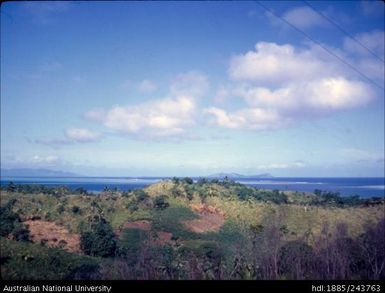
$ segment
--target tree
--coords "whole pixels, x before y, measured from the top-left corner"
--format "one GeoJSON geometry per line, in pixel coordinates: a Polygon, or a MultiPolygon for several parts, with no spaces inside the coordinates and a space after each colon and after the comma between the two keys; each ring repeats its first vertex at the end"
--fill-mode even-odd
{"type": "Polygon", "coordinates": [[[165,196],[157,196],[154,200],[153,204],[154,208],[159,209],[166,209],[169,205],[170,204],[166,201],[165,196]]]}
{"type": "Polygon", "coordinates": [[[100,217],[98,218],[94,218],[94,221],[91,225],[91,230],[81,233],[81,241],[80,246],[84,253],[93,256],[98,256],[103,257],[114,256],[116,248],[116,244],[115,235],[111,227],[107,221],[104,218],[100,217]]]}
{"type": "Polygon", "coordinates": [[[183,177],[183,182],[187,184],[193,184],[193,179],[189,177],[185,177],[184,179],[183,177]]]}

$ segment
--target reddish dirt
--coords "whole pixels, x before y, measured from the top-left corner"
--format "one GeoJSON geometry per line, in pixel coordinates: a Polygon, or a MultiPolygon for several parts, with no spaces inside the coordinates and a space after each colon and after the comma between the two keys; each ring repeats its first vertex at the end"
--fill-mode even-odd
{"type": "MultiPolygon", "coordinates": [[[[148,232],[151,231],[151,226],[152,228],[151,222],[146,220],[137,220],[139,221],[127,222],[119,229],[115,231],[115,233],[119,238],[121,234],[121,232],[125,229],[140,229],[148,232]]],[[[160,232],[156,232],[156,233],[150,240],[153,244],[162,245],[169,243],[171,244],[175,242],[175,241],[171,239],[173,235],[172,234],[172,233],[161,231],[160,232]]]]}
{"type": "Polygon", "coordinates": [[[160,232],[155,233],[157,234],[157,236],[154,242],[159,245],[163,245],[168,243],[171,244],[175,243],[174,239],[173,241],[172,238],[172,233],[160,231],[160,232]]]}
{"type": "Polygon", "coordinates": [[[151,229],[151,222],[146,220],[137,220],[139,221],[128,222],[124,223],[119,229],[115,230],[115,233],[118,238],[120,237],[121,233],[124,229],[138,229],[146,231],[150,231],[151,229]]]}
{"type": "Polygon", "coordinates": [[[59,247],[64,249],[70,252],[80,253],[80,235],[71,233],[65,228],[52,222],[45,221],[41,220],[28,220],[24,222],[27,226],[30,232],[30,238],[32,242],[37,243],[43,243],[50,247],[59,247]]]}
{"type": "Polygon", "coordinates": [[[191,231],[197,233],[201,233],[213,231],[218,231],[224,223],[224,213],[218,209],[214,207],[206,205],[200,204],[195,205],[190,205],[193,211],[201,217],[193,220],[183,221],[184,225],[191,231]]]}
{"type": "Polygon", "coordinates": [[[147,231],[150,231],[151,229],[151,222],[146,220],[138,220],[140,221],[128,222],[127,222],[124,224],[122,229],[130,228],[135,229],[139,229],[147,231]]]}

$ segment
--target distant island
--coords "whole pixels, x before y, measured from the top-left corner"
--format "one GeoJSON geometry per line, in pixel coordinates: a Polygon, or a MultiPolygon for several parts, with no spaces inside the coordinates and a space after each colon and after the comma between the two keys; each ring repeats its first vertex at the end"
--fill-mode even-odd
{"type": "Polygon", "coordinates": [[[20,168],[18,169],[1,169],[1,177],[77,177],[81,176],[81,175],[70,172],[52,170],[48,169],[40,169],[24,168],[20,168]]]}
{"type": "Polygon", "coordinates": [[[226,178],[224,177],[231,178],[272,178],[275,176],[273,176],[269,173],[265,173],[254,175],[245,175],[237,173],[215,173],[217,174],[213,174],[206,177],[211,178],[226,178]]]}

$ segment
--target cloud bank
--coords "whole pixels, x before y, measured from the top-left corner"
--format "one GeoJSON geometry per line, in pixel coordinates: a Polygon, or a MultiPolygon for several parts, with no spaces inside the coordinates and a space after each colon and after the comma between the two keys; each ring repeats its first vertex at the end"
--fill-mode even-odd
{"type": "Polygon", "coordinates": [[[341,111],[364,106],[373,100],[374,94],[371,86],[353,77],[352,73],[330,57],[323,54],[315,46],[300,50],[288,44],[281,45],[274,43],[258,42],[254,50],[232,57],[228,71],[232,86],[228,91],[227,95],[244,101],[244,108],[229,111],[215,107],[205,109],[205,113],[209,116],[209,124],[220,127],[258,130],[275,129],[290,127],[304,119],[311,119],[341,111]]]}

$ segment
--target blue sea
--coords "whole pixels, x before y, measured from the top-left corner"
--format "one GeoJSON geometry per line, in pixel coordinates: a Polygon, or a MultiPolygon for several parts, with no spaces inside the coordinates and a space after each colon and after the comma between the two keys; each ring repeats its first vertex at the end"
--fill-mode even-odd
{"type": "MultiPolygon", "coordinates": [[[[243,178],[232,178],[237,182],[258,188],[268,189],[289,190],[303,192],[312,192],[316,189],[327,191],[340,192],[342,196],[357,195],[364,198],[374,196],[385,197],[385,178],[301,178],[285,177],[263,178],[243,178]]],[[[1,185],[6,185],[11,181],[18,184],[41,184],[55,186],[66,186],[72,189],[82,187],[91,192],[98,192],[102,191],[104,187],[113,188],[123,191],[131,190],[145,187],[156,182],[167,179],[166,177],[68,177],[1,177],[1,185]]],[[[196,181],[199,178],[193,177],[196,181]]]]}

